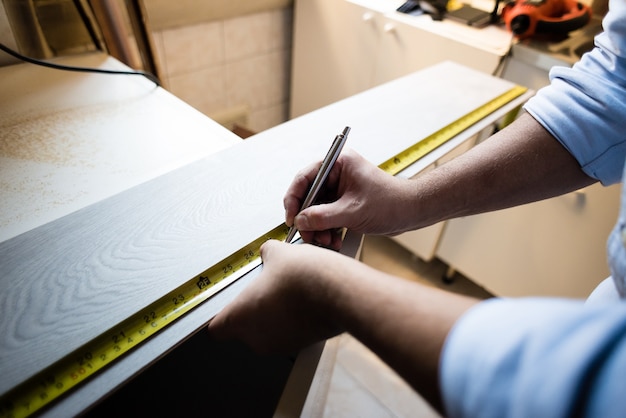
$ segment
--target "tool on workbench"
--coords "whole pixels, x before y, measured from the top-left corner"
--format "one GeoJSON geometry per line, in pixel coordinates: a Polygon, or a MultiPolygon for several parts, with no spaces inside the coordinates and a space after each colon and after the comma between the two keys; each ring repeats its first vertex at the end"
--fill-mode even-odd
{"type": "MultiPolygon", "coordinates": [[[[0,418],[24,418],[41,411],[105,368],[190,311],[206,301],[221,290],[261,264],[260,247],[268,239],[285,240],[290,230],[285,224],[281,224],[193,278],[77,350],[56,362],[36,375],[0,397],[0,418]]],[[[527,89],[516,86],[506,92],[423,139],[378,166],[388,173],[395,176],[427,154],[487,116],[523,94],[527,89]]],[[[336,158],[341,150],[342,144],[334,145],[329,153],[336,158]]],[[[344,144],[350,128],[346,128],[339,136],[344,144]]]]}
{"type": "Polygon", "coordinates": [[[514,0],[505,4],[502,10],[502,18],[509,30],[519,39],[528,38],[538,34],[546,35],[563,35],[582,27],[590,21],[592,12],[590,7],[583,3],[573,0],[514,0]]]}
{"type": "MultiPolygon", "coordinates": [[[[343,131],[335,137],[331,146],[325,157],[315,178],[301,206],[300,211],[304,210],[313,204],[319,195],[320,192],[346,141],[351,127],[345,127],[343,131]]],[[[297,231],[296,227],[292,225],[286,238],[286,242],[291,243],[297,231]]]]}

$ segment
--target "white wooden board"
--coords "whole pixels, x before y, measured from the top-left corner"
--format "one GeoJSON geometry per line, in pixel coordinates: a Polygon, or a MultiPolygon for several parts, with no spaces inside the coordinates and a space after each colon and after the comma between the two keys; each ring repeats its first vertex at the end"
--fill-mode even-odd
{"type": "MultiPolygon", "coordinates": [[[[283,194],[296,172],[307,164],[322,158],[335,135],[347,125],[353,128],[347,144],[378,164],[511,88],[511,83],[449,63],[443,63],[342,101],[286,123],[208,156],[0,243],[0,346],[1,394],[181,284],[284,221],[283,194]]],[[[243,281],[204,305],[202,313],[167,330],[168,338],[157,338],[152,350],[146,347],[142,356],[128,356],[121,372],[109,372],[110,378],[102,378],[84,388],[72,407],[79,409],[145,366],[206,322],[240,291],[243,281]]]]}

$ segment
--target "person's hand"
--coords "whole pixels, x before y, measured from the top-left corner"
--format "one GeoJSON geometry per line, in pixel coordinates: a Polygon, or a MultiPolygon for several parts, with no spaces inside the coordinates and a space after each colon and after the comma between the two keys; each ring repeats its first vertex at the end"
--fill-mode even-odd
{"type": "Polygon", "coordinates": [[[403,204],[407,199],[408,180],[395,178],[369,162],[351,149],[344,149],[331,171],[318,200],[321,204],[315,204],[299,213],[300,208],[308,190],[319,169],[320,163],[312,164],[297,174],[287,191],[284,200],[286,215],[286,224],[290,226],[295,225],[304,241],[335,249],[341,248],[341,229],[346,228],[362,233],[373,234],[393,234],[404,231],[404,224],[409,218],[408,214],[403,214],[403,204]]]}
{"type": "Polygon", "coordinates": [[[324,289],[329,280],[340,280],[347,263],[357,263],[353,260],[329,250],[307,245],[293,245],[269,240],[262,246],[260,251],[263,262],[263,272],[241,294],[209,323],[208,328],[210,335],[217,339],[238,339],[260,353],[281,352],[290,353],[322,340],[335,336],[341,332],[325,307],[330,302],[324,289]]]}

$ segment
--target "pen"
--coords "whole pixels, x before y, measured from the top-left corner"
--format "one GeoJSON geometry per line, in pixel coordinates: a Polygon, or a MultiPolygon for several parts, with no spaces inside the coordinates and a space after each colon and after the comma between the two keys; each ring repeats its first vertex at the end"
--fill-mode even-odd
{"type": "MultiPolygon", "coordinates": [[[[341,134],[336,136],[310,188],[300,209],[300,212],[313,204],[326,180],[344,145],[347,139],[348,134],[350,131],[350,127],[345,127],[341,134]]],[[[286,240],[287,243],[291,243],[297,231],[294,225],[289,230],[286,240]]]]}

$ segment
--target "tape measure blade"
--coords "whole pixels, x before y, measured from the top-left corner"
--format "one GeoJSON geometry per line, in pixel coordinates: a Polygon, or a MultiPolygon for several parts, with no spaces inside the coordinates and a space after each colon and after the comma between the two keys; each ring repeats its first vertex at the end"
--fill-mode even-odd
{"type": "Polygon", "coordinates": [[[392,175],[396,175],[406,169],[413,164],[457,135],[466,130],[478,122],[496,111],[526,92],[527,88],[517,85],[491,100],[469,113],[454,121],[404,150],[379,165],[380,168],[392,175]]]}
{"type": "MultiPolygon", "coordinates": [[[[19,385],[0,398],[0,418],[10,417],[17,418],[27,417],[49,406],[110,365],[198,307],[230,285],[248,274],[261,264],[259,250],[262,244],[269,239],[285,240],[289,228],[282,224],[271,230],[191,279],[151,304],[50,366],[32,378],[19,385]]],[[[210,316],[199,321],[198,327],[188,330],[191,334],[208,321],[210,316]]]]}

